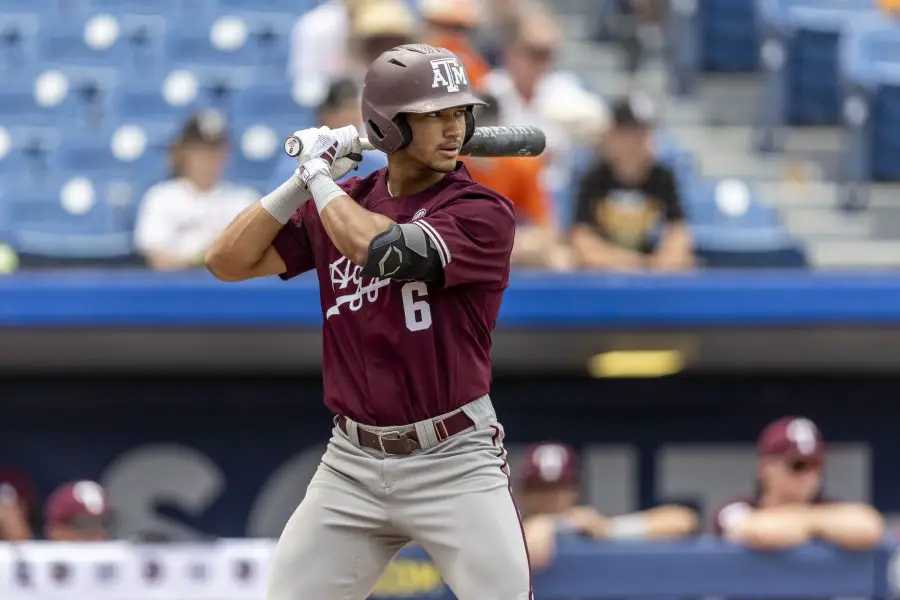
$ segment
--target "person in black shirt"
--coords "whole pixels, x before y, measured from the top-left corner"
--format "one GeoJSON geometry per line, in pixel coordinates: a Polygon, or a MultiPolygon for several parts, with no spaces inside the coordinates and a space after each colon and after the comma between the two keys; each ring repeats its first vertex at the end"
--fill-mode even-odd
{"type": "Polygon", "coordinates": [[[613,108],[613,123],[604,140],[602,158],[585,175],[580,184],[572,236],[572,245],[576,261],[584,268],[618,270],[682,270],[693,266],[693,246],[690,232],[686,224],[673,171],[655,161],[653,149],[653,105],[646,96],[635,94],[618,102],[613,108]]]}

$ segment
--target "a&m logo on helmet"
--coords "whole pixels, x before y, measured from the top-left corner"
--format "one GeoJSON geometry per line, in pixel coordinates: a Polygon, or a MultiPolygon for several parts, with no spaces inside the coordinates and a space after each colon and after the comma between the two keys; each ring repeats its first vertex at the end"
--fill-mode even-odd
{"type": "Polygon", "coordinates": [[[433,71],[433,80],[432,89],[441,86],[445,87],[448,92],[458,92],[460,89],[460,85],[468,86],[467,76],[465,70],[456,57],[437,59],[430,61],[433,71]]]}

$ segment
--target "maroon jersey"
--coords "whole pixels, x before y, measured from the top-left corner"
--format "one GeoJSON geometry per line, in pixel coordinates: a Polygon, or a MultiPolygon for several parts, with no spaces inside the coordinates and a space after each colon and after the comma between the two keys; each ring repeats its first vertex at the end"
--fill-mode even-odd
{"type": "Polygon", "coordinates": [[[357,267],[338,251],[325,231],[312,200],[301,207],[272,243],[288,267],[282,278],[287,280],[313,268],[317,270],[323,316],[323,375],[326,406],[335,413],[372,426],[403,425],[449,412],[489,392],[491,377],[491,339],[503,293],[508,284],[510,256],[514,240],[515,218],[511,201],[472,180],[465,167],[459,162],[456,170],[424,192],[404,197],[392,197],[387,189],[385,168],[363,179],[351,178],[339,186],[363,207],[400,223],[416,222],[430,238],[440,258],[444,274],[442,284],[363,277],[357,267]]]}

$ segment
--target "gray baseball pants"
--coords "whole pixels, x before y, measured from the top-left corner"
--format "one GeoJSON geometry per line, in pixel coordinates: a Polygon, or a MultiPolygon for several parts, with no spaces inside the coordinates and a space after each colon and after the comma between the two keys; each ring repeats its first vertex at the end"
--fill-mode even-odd
{"type": "Polygon", "coordinates": [[[503,443],[504,434],[488,395],[461,407],[475,427],[438,443],[432,419],[404,427],[374,428],[347,421],[347,434],[335,426],[326,451],[300,505],[289,520],[279,540],[273,559],[267,600],[365,600],[397,553],[410,541],[420,545],[430,556],[458,600],[531,600],[531,577],[520,516],[513,499],[503,443]],[[424,448],[404,456],[390,456],[358,446],[357,430],[362,427],[381,433],[415,428],[424,448]]]}

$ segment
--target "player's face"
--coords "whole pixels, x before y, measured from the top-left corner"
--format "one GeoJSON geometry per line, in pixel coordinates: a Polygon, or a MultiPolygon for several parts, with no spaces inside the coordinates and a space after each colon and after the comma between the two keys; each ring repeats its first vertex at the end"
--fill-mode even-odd
{"type": "Polygon", "coordinates": [[[97,517],[92,517],[85,516],[75,518],[66,523],[53,524],[48,530],[48,537],[55,541],[89,542],[100,541],[104,541],[110,539],[109,531],[106,523],[104,519],[97,517]]]}
{"type": "Polygon", "coordinates": [[[529,515],[542,514],[560,514],[576,506],[578,502],[578,491],[572,488],[562,487],[558,488],[536,489],[525,491],[521,496],[522,510],[529,515]]]}
{"type": "Polygon", "coordinates": [[[407,116],[412,133],[412,141],[406,149],[407,155],[434,172],[449,173],[454,170],[465,135],[465,107],[455,107],[436,112],[423,114],[411,114],[407,116]]]}
{"type": "Polygon", "coordinates": [[[822,475],[821,463],[813,460],[794,458],[774,458],[768,460],[763,464],[761,473],[764,485],[773,493],[786,502],[809,502],[816,496],[821,485],[822,475]]]}

